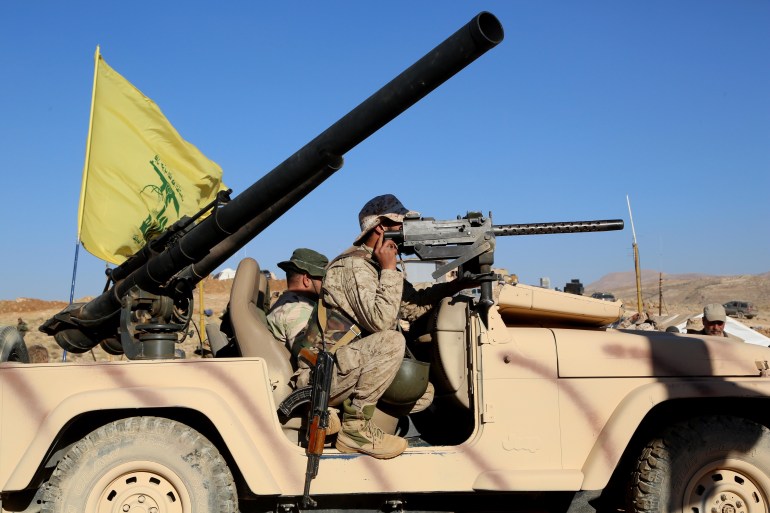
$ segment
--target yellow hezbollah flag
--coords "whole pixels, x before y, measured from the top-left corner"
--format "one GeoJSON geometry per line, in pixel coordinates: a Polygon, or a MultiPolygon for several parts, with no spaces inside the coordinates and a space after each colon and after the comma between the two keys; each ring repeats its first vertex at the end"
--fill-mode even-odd
{"type": "Polygon", "coordinates": [[[222,170],[217,164],[209,160],[194,146],[183,139],[164,116],[158,106],[106,64],[97,46],[91,115],[78,216],[78,238],[89,253],[115,264],[119,264],[184,215],[192,215],[214,199],[221,187],[222,170]]]}

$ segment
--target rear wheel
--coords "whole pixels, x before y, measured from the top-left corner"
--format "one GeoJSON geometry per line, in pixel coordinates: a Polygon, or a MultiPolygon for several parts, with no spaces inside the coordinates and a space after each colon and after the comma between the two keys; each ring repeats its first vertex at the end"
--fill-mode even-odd
{"type": "Polygon", "coordinates": [[[714,416],[690,420],[667,429],[661,437],[653,440],[645,447],[633,473],[629,493],[629,512],[658,513],[770,513],[770,431],[765,426],[740,418],[714,416]]]}
{"type": "Polygon", "coordinates": [[[80,513],[112,513],[138,511],[153,513],[180,513],[237,512],[237,495],[232,475],[220,453],[206,438],[192,428],[168,419],[153,417],[134,417],[113,422],[94,431],[75,444],[58,464],[46,486],[42,500],[42,512],[57,513],[76,511],[80,513]]]}

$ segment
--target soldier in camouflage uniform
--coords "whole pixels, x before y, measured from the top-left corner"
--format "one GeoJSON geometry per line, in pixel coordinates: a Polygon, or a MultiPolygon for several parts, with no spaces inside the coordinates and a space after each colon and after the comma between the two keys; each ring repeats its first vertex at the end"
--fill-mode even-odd
{"type": "Polygon", "coordinates": [[[274,337],[285,345],[290,351],[296,337],[306,326],[318,299],[328,259],[323,255],[313,250],[305,248],[300,248],[295,250],[289,260],[278,263],[278,267],[286,272],[287,290],[280,296],[267,315],[268,326],[274,337]]]}
{"type": "MultiPolygon", "coordinates": [[[[361,452],[382,459],[395,457],[403,452],[408,445],[406,439],[385,433],[372,422],[375,405],[393,380],[403,360],[405,352],[405,338],[396,328],[400,316],[411,321],[426,313],[444,297],[450,296],[469,285],[455,282],[437,284],[417,291],[396,267],[398,250],[395,242],[384,239],[384,231],[399,230],[405,215],[418,213],[408,211],[395,196],[388,194],[371,199],[358,214],[361,232],[352,246],[331,262],[323,282],[322,300],[328,310],[345,317],[362,333],[359,337],[337,349],[331,391],[331,403],[343,405],[342,429],[336,441],[336,448],[344,453],[361,452]]],[[[309,381],[309,370],[301,369],[298,376],[299,386],[309,381]]],[[[325,333],[328,346],[334,344],[325,333]]]]}

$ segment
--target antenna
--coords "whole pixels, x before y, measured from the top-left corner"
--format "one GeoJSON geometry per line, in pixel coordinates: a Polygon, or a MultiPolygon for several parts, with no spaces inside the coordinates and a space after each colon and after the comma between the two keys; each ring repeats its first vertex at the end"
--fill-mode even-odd
{"type": "Polygon", "coordinates": [[[633,241],[633,245],[636,246],[637,243],[636,238],[635,230],[630,202],[629,197],[630,196],[626,195],[627,203],[629,212],[629,216],[631,224],[633,241]]]}
{"type": "Polygon", "coordinates": [[[633,241],[632,245],[634,256],[635,273],[637,294],[637,311],[641,314],[643,311],[643,307],[641,285],[641,271],[640,266],[638,246],[637,244],[635,230],[629,197],[627,194],[626,196],[632,230],[633,241]]]}

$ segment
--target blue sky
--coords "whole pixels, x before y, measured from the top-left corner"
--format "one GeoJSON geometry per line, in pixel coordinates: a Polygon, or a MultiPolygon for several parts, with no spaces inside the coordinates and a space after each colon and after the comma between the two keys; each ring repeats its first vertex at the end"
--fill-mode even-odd
{"type": "MultiPolygon", "coordinates": [[[[88,124],[95,47],[98,43],[107,62],[158,104],[178,131],[224,169],[225,182],[238,194],[471,19],[480,10],[492,11],[504,25],[506,40],[346,155],[345,166],[221,267],[235,267],[239,258],[251,255],[269,270],[301,245],[335,256],[358,234],[357,213],[369,197],[391,191],[410,208],[443,220],[471,210],[490,211],[498,224],[571,220],[624,218],[628,227],[622,232],[499,238],[495,263],[519,275],[521,282],[534,284],[546,275],[559,288],[575,277],[588,284],[608,273],[633,270],[632,240],[625,195],[630,195],[643,268],[671,273],[754,274],[770,271],[770,177],[770,1],[554,2],[550,1],[338,2],[69,2],[10,0],[0,3],[0,166],[6,187],[0,209],[4,222],[0,269],[0,298],[68,299],[75,251],[77,208],[88,124]]],[[[103,263],[81,250],[75,297],[99,295],[103,286],[103,263]]]]}

